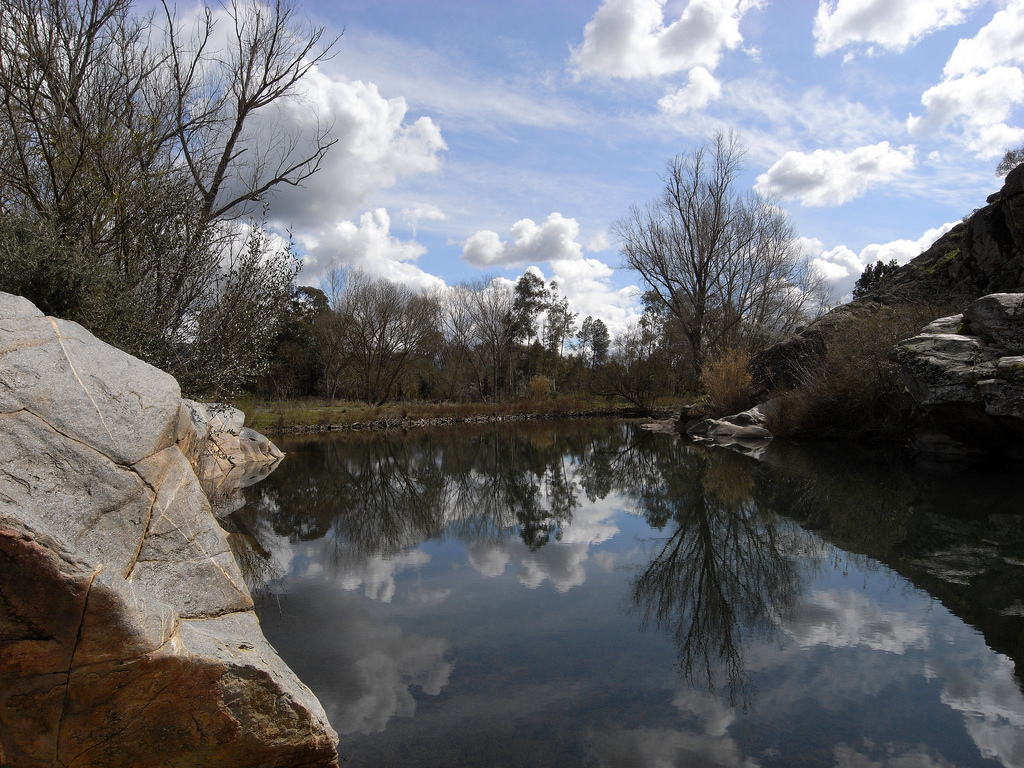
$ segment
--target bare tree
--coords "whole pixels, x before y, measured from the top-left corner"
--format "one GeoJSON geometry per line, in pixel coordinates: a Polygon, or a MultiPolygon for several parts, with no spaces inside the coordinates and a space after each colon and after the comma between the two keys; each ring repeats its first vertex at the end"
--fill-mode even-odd
{"type": "Polygon", "coordinates": [[[438,306],[436,298],[382,278],[373,278],[359,271],[352,271],[334,308],[335,320],[331,326],[336,335],[333,343],[337,351],[338,374],[344,387],[366,402],[380,404],[393,397],[416,362],[429,357],[436,345],[438,306]]]}
{"type": "Polygon", "coordinates": [[[626,265],[639,272],[660,303],[680,322],[692,357],[695,378],[699,375],[707,355],[725,346],[743,344],[759,347],[789,332],[821,308],[824,283],[795,246],[794,233],[787,214],[773,202],[753,192],[742,194],[735,189],[745,153],[734,133],[718,133],[713,140],[669,161],[663,194],[644,206],[633,206],[628,217],[618,222],[614,228],[626,265]]]}
{"type": "MultiPolygon", "coordinates": [[[[204,364],[198,329],[211,327],[211,317],[260,308],[271,314],[219,325],[243,336],[239,349],[263,348],[262,333],[271,332],[277,310],[265,302],[241,302],[228,286],[255,286],[252,279],[291,281],[296,263],[287,249],[265,233],[258,213],[267,193],[280,184],[297,184],[314,172],[333,141],[323,125],[302,137],[272,118],[271,108],[298,95],[299,83],[330,51],[335,41],[323,42],[323,29],[305,23],[287,3],[233,2],[223,11],[233,28],[222,46],[214,47],[214,13],[206,8],[190,36],[182,33],[176,16],[165,4],[166,29],[158,30],[152,18],[134,15],[130,0],[10,0],[0,5],[0,215],[28,222],[68,244],[67,252],[87,263],[81,271],[93,280],[82,295],[101,296],[89,309],[66,307],[68,317],[83,322],[104,339],[186,378],[204,364]],[[254,242],[265,248],[259,259],[247,257],[254,242]]],[[[259,373],[260,360],[246,356],[255,369],[246,378],[259,373]]],[[[288,285],[266,286],[279,296],[288,285]]],[[[218,364],[224,347],[206,363],[218,364]]],[[[24,289],[23,281],[5,288],[24,289]]]]}

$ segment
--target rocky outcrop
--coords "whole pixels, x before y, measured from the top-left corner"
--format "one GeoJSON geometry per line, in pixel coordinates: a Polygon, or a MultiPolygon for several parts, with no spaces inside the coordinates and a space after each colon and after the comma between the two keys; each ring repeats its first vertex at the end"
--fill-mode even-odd
{"type": "Polygon", "coordinates": [[[244,506],[245,500],[242,490],[262,480],[277,467],[284,455],[266,436],[244,426],[245,414],[240,410],[221,403],[200,403],[186,399],[182,399],[182,414],[187,416],[186,437],[179,442],[197,475],[217,517],[223,517],[244,506]]]}
{"type": "Polygon", "coordinates": [[[918,335],[899,343],[892,352],[899,364],[907,387],[925,417],[915,436],[916,448],[925,453],[963,455],[1002,455],[1017,459],[1024,458],[1024,293],[1005,293],[986,296],[971,303],[963,314],[939,319],[928,326],[918,335]]]}
{"type": "Polygon", "coordinates": [[[0,766],[25,766],[337,766],[336,737],[315,697],[290,671],[262,636],[245,583],[189,460],[200,440],[173,378],[95,339],[79,325],[44,316],[25,299],[0,293],[0,766]]]}
{"type": "Polygon", "coordinates": [[[734,448],[746,453],[752,453],[764,448],[772,438],[772,434],[765,426],[767,419],[764,409],[769,406],[762,405],[737,414],[716,419],[709,418],[690,425],[685,430],[687,435],[694,441],[734,448]]]}
{"type": "Polygon", "coordinates": [[[1024,168],[1023,164],[1009,173],[1001,190],[988,198],[987,203],[945,234],[923,253],[885,278],[868,293],[823,315],[797,334],[755,356],[751,362],[755,394],[761,398],[776,388],[796,386],[807,371],[818,364],[830,338],[841,333],[848,322],[873,314],[886,307],[913,304],[952,308],[952,312],[962,311],[971,301],[988,294],[1024,290],[1024,168]]]}

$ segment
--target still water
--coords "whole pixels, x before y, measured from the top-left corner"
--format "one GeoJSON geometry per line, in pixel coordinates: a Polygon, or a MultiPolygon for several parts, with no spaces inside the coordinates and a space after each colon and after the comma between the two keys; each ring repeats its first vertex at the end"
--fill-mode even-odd
{"type": "Polygon", "coordinates": [[[773,445],[757,459],[720,448],[704,448],[627,423],[576,422],[338,436],[283,442],[289,457],[267,480],[247,490],[248,504],[223,520],[254,593],[266,637],[320,699],[341,739],[339,751],[347,766],[820,766],[854,768],[1024,765],[1024,480],[1016,472],[910,467],[893,455],[773,445]]]}

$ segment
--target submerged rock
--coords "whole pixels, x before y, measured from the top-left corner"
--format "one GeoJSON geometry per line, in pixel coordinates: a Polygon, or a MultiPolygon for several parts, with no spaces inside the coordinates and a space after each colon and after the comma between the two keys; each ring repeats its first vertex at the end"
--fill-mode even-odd
{"type": "MultiPolygon", "coordinates": [[[[172,377],[95,339],[79,325],[44,316],[27,300],[0,293],[0,569],[0,764],[12,766],[337,766],[336,738],[318,701],[281,660],[262,636],[247,587],[193,469],[214,430],[199,426],[172,377]]],[[[272,454],[269,447],[237,425],[237,439],[257,447],[241,455],[272,454]]],[[[235,429],[235,416],[217,423],[235,429]]]]}

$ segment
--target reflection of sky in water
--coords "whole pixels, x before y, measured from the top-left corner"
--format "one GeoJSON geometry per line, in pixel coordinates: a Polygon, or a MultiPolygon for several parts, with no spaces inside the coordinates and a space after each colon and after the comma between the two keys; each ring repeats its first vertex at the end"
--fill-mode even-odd
{"type": "MultiPolygon", "coordinates": [[[[819,765],[841,768],[930,768],[934,766],[1024,766],[1024,700],[1010,660],[988,649],[980,634],[891,570],[865,558],[853,560],[814,535],[797,531],[788,551],[804,573],[798,600],[767,617],[774,631],[748,640],[742,655],[752,686],[748,699],[734,704],[680,680],[672,637],[652,626],[641,632],[631,604],[631,583],[672,528],[650,529],[627,493],[613,491],[591,501],[581,494],[569,520],[560,521],[560,536],[531,549],[513,524],[476,539],[443,531],[402,551],[364,554],[343,536],[332,533],[310,541],[296,541],[262,524],[256,536],[273,565],[260,608],[267,637],[321,700],[342,740],[340,751],[350,765],[766,766],[819,765]]],[[[567,478],[579,483],[575,465],[566,463],[567,478]]]]}

